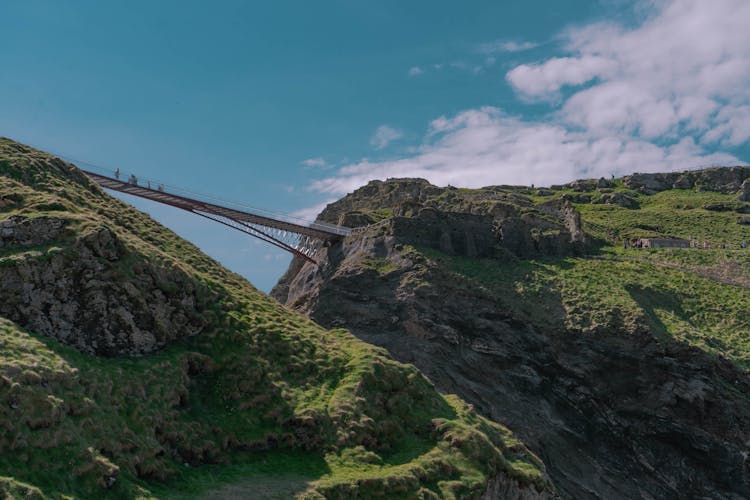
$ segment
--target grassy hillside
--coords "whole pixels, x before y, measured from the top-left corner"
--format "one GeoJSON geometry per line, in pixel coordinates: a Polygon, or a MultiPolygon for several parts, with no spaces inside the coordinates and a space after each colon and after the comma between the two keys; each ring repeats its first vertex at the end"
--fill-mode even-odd
{"type": "MultiPolygon", "coordinates": [[[[628,194],[636,208],[597,203],[598,192],[589,195],[591,202],[573,204],[580,211],[585,229],[597,240],[589,255],[578,258],[547,258],[523,260],[471,259],[445,255],[434,250],[412,249],[435,267],[440,267],[464,280],[467,286],[483,287],[494,295],[506,310],[513,310],[522,320],[548,327],[564,327],[570,331],[586,333],[609,330],[631,333],[650,333],[686,342],[703,350],[730,360],[745,369],[750,367],[750,249],[740,249],[740,242],[750,242],[750,226],[738,223],[748,205],[737,200],[737,195],[687,189],[674,189],[648,195],[629,190],[618,183],[619,188],[608,190],[628,194]],[[652,249],[622,248],[623,241],[644,237],[670,237],[689,238],[710,244],[711,249],[652,249]]],[[[533,195],[531,190],[517,189],[514,194],[536,204],[554,198],[581,195],[572,189],[558,189],[543,197],[533,195]]],[[[475,198],[484,190],[464,190],[475,198]]]]}
{"type": "Polygon", "coordinates": [[[5,318],[0,318],[0,494],[12,498],[189,498],[247,492],[272,496],[335,497],[368,496],[405,497],[479,497],[490,479],[500,473],[540,491],[551,488],[544,478],[542,463],[504,428],[477,416],[471,407],[454,397],[442,396],[414,367],[393,362],[382,350],[364,344],[343,330],[327,331],[276,303],[146,216],[103,193],[74,168],[50,156],[4,139],[0,141],[0,222],[14,216],[63,218],[66,230],[44,244],[0,247],[0,269],[22,271],[47,262],[74,263],[81,258],[79,242],[105,227],[125,249],[122,259],[100,261],[103,275],[129,283],[148,267],[166,270],[159,294],[175,294],[169,275],[187,276],[201,303],[201,334],[180,337],[162,351],[136,358],[91,356],[25,329],[5,318]]]}
{"type": "MultiPolygon", "coordinates": [[[[433,249],[411,248],[412,257],[422,258],[431,268],[453,273],[464,281],[466,288],[481,287],[496,296],[502,310],[513,311],[521,320],[544,326],[586,333],[609,330],[631,333],[649,333],[686,342],[708,352],[733,361],[744,368],[750,368],[750,249],[740,249],[741,242],[750,243],[750,225],[742,223],[750,210],[750,203],[740,201],[737,193],[709,191],[712,175],[725,182],[726,174],[716,168],[695,174],[704,180],[688,189],[669,189],[649,194],[628,188],[621,178],[608,181],[578,181],[551,189],[499,186],[477,189],[436,188],[420,203],[450,212],[484,213],[497,206],[509,206],[523,214],[539,214],[541,205],[560,199],[569,201],[580,213],[584,229],[594,242],[584,257],[517,259],[478,259],[447,255],[433,249]],[[649,237],[682,238],[708,244],[710,249],[623,249],[623,241],[649,237]]],[[[366,198],[356,209],[373,219],[394,202],[379,192],[380,198],[368,210],[366,198]]],[[[364,261],[362,267],[375,269],[384,275],[399,269],[393,261],[364,261]]],[[[396,181],[380,190],[397,189],[396,181]]]]}
{"type": "MultiPolygon", "coordinates": [[[[627,254],[610,258],[583,258],[543,259],[512,263],[451,257],[429,250],[419,251],[428,261],[462,278],[469,287],[482,287],[495,296],[502,305],[516,312],[520,319],[545,327],[561,327],[573,332],[595,334],[599,331],[619,331],[632,334],[645,333],[671,337],[728,359],[746,369],[750,368],[750,293],[746,284],[734,285],[698,272],[689,266],[664,267],[663,262],[682,260],[678,250],[662,249],[651,251],[630,250],[627,254]]],[[[723,255],[703,255],[714,267],[728,258],[723,255]]],[[[728,255],[738,252],[708,251],[728,255]]]]}
{"type": "Polygon", "coordinates": [[[693,190],[668,190],[653,195],[631,194],[641,207],[637,209],[631,209],[616,205],[582,203],[575,206],[581,211],[587,229],[594,235],[612,244],[622,243],[623,239],[658,236],[668,236],[684,238],[693,237],[701,242],[705,241],[716,247],[720,247],[722,243],[732,244],[736,249],[742,241],[750,241],[750,226],[738,224],[738,218],[743,216],[734,211],[746,209],[750,205],[737,201],[737,196],[712,192],[697,192],[693,190]]]}

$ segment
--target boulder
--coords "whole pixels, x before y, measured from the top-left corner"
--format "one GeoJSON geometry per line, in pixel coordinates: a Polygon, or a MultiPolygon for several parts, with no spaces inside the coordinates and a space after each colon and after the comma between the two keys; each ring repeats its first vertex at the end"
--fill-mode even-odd
{"type": "Polygon", "coordinates": [[[685,190],[688,189],[692,189],[694,184],[693,180],[688,176],[682,174],[672,185],[672,189],[681,189],[685,190]]]}
{"type": "Polygon", "coordinates": [[[597,181],[589,180],[579,180],[566,184],[565,186],[574,191],[581,192],[589,192],[594,191],[598,187],[609,187],[607,186],[600,186],[597,181]]]}
{"type": "Polygon", "coordinates": [[[599,203],[617,205],[626,208],[631,209],[635,209],[639,207],[639,203],[635,199],[625,193],[617,192],[611,193],[606,193],[601,196],[599,203]]]}
{"type": "Polygon", "coordinates": [[[580,203],[578,204],[587,203],[591,203],[592,197],[588,194],[565,193],[560,197],[564,200],[568,201],[572,203],[580,203]]]}

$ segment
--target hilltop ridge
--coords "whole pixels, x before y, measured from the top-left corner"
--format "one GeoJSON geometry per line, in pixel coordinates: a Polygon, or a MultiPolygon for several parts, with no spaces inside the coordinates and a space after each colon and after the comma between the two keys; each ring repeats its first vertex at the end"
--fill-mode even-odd
{"type": "Polygon", "coordinates": [[[271,295],[324,325],[349,328],[357,337],[387,349],[396,359],[417,365],[439,389],[461,395],[485,416],[514,430],[543,460],[555,486],[565,498],[742,498],[750,496],[750,482],[745,467],[746,443],[750,441],[750,343],[746,334],[750,329],[750,251],[740,245],[750,240],[748,192],[750,167],[729,167],[660,174],[635,174],[617,179],[580,180],[551,187],[493,186],[477,189],[433,186],[421,179],[375,180],[325,208],[320,220],[368,227],[339,245],[318,250],[319,269],[295,259],[271,295]],[[705,242],[711,249],[623,249],[624,242],[647,237],[679,238],[705,242]]]}

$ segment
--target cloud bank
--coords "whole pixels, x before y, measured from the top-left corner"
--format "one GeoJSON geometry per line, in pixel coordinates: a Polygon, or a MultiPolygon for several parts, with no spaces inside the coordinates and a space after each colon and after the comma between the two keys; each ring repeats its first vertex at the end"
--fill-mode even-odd
{"type": "MultiPolygon", "coordinates": [[[[586,177],[621,175],[633,172],[678,170],[710,165],[740,163],[732,154],[717,152],[744,144],[750,139],[750,32],[750,3],[746,0],[643,0],[638,7],[648,15],[638,27],[628,27],[612,23],[597,23],[572,29],[562,35],[565,54],[535,63],[518,65],[507,73],[505,78],[523,100],[547,102],[553,109],[543,121],[531,121],[488,106],[434,119],[423,142],[409,156],[381,161],[364,160],[341,167],[334,175],[314,182],[312,190],[341,196],[370,180],[391,177],[424,177],[434,183],[476,187],[494,184],[551,184],[586,177]]],[[[385,131],[372,137],[372,145],[379,150],[393,140],[385,131]]]]}
{"type": "Polygon", "coordinates": [[[336,175],[313,183],[313,190],[337,195],[349,192],[370,180],[392,177],[423,177],[438,185],[474,187],[505,183],[538,185],[565,182],[580,177],[597,177],[634,171],[651,171],[680,169],[691,166],[733,163],[737,161],[732,155],[720,153],[707,154],[689,137],[669,146],[661,148],[647,141],[627,137],[605,136],[597,137],[587,132],[572,131],[561,125],[527,122],[520,118],[507,115],[497,108],[487,107],[476,110],[469,110],[450,118],[442,117],[430,123],[430,141],[420,147],[418,153],[410,157],[380,162],[361,161],[341,168],[336,175]]]}
{"type": "Polygon", "coordinates": [[[566,36],[566,47],[573,55],[569,57],[553,58],[539,64],[522,64],[507,73],[507,79],[524,97],[543,100],[559,100],[559,91],[565,87],[576,87],[589,83],[588,87],[576,91],[564,101],[560,118],[570,126],[582,127],[598,134],[625,133],[651,139],[691,134],[701,143],[736,146],[750,139],[750,32],[747,28],[750,17],[750,3],[745,0],[674,0],[657,3],[662,7],[636,29],[628,30],[610,23],[599,23],[569,32],[566,36]]]}

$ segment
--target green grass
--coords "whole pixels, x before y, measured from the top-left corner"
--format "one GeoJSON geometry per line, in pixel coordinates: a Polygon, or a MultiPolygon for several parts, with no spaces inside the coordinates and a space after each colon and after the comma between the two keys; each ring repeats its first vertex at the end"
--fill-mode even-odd
{"type": "MultiPolygon", "coordinates": [[[[394,362],[381,350],[368,345],[342,330],[327,331],[272,300],[145,215],[106,195],[75,169],[44,154],[0,138],[0,214],[0,218],[48,214],[69,219],[68,229],[55,241],[38,247],[2,249],[0,266],[20,266],[54,255],[72,262],[77,258],[76,243],[106,227],[125,249],[121,260],[105,261],[99,278],[129,282],[143,266],[166,270],[158,287],[168,294],[174,285],[169,277],[180,276],[196,288],[205,327],[199,336],[182,338],[160,352],[138,358],[99,358],[87,355],[0,318],[0,477],[0,493],[16,495],[29,485],[46,498],[201,498],[262,484],[268,494],[314,497],[344,495],[404,497],[432,494],[448,497],[480,496],[489,477],[503,472],[540,489],[551,488],[541,475],[542,464],[505,429],[478,416],[460,400],[442,395],[413,367],[394,362]]],[[[375,271],[390,273],[390,263],[372,262],[375,271]]]]}
{"type": "Polygon", "coordinates": [[[492,259],[471,259],[444,255],[434,250],[412,249],[425,257],[433,267],[450,275],[454,286],[480,291],[496,300],[500,310],[508,311],[522,321],[533,323],[539,327],[561,332],[595,335],[601,333],[646,334],[687,343],[710,353],[730,360],[746,370],[750,368],[750,292],[747,285],[730,283],[725,275],[717,274],[729,261],[742,268],[744,279],[734,275],[734,281],[749,280],[747,264],[750,260],[750,251],[712,251],[673,249],[621,251],[590,258],[557,258],[503,262],[492,259]]]}
{"type": "Polygon", "coordinates": [[[614,205],[580,204],[576,205],[581,213],[585,226],[590,233],[615,245],[621,244],[624,239],[658,236],[686,238],[693,237],[701,242],[705,241],[718,248],[723,243],[730,243],[736,247],[743,241],[750,241],[750,226],[744,226],[737,223],[738,214],[730,211],[722,212],[706,210],[704,206],[712,204],[729,204],[736,203],[736,196],[710,192],[696,192],[689,190],[670,190],[651,195],[637,195],[642,208],[633,210],[614,205]]]}
{"type": "MultiPolygon", "coordinates": [[[[746,369],[750,368],[750,249],[739,250],[740,242],[750,242],[750,227],[738,224],[739,210],[746,209],[746,204],[738,201],[737,196],[707,191],[670,190],[651,195],[640,194],[625,188],[619,179],[612,191],[626,193],[636,201],[640,208],[632,209],[597,202],[603,194],[597,190],[588,192],[593,203],[576,203],[586,230],[598,243],[589,258],[553,258],[532,260],[502,259],[471,259],[447,256],[429,249],[410,250],[425,257],[432,268],[453,276],[453,286],[482,291],[496,300],[499,308],[539,327],[586,334],[608,333],[640,334],[645,333],[690,344],[714,355],[721,356],[746,369]],[[708,243],[714,249],[622,249],[622,240],[655,236],[686,238],[708,243]],[[730,244],[731,250],[720,250],[723,243],[730,244]],[[708,210],[709,206],[720,206],[721,210],[708,210]]],[[[488,189],[451,191],[440,196],[447,203],[463,208],[471,200],[487,198],[488,189]]],[[[545,197],[530,196],[523,190],[516,190],[514,198],[540,204],[567,195],[582,194],[564,187],[545,197]]]]}
{"type": "Polygon", "coordinates": [[[390,273],[398,269],[397,265],[389,260],[384,258],[363,258],[360,262],[361,267],[365,269],[370,269],[375,271],[381,275],[385,275],[390,273]]]}

